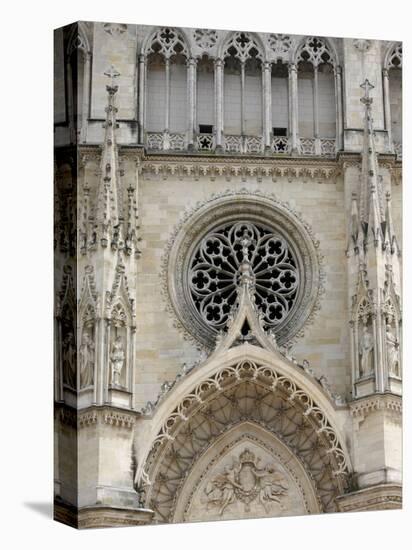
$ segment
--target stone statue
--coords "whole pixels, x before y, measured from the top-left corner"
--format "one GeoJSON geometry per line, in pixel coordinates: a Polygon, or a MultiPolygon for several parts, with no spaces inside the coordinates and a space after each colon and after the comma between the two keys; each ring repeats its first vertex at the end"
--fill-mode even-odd
{"type": "Polygon", "coordinates": [[[374,347],[373,337],[366,324],[362,325],[362,332],[359,345],[360,357],[360,377],[365,376],[371,373],[373,369],[372,359],[371,355],[374,347]]]}
{"type": "Polygon", "coordinates": [[[256,478],[260,480],[259,501],[262,505],[267,513],[269,514],[268,503],[275,502],[279,504],[281,510],[285,509],[284,508],[281,502],[281,498],[287,491],[287,487],[283,476],[272,466],[268,466],[262,470],[256,469],[253,472],[256,478]]]}
{"type": "Polygon", "coordinates": [[[395,376],[400,377],[400,371],[399,348],[399,343],[396,337],[392,332],[391,326],[388,322],[386,325],[386,340],[387,352],[388,368],[389,374],[395,376]]]}
{"type": "Polygon", "coordinates": [[[125,360],[125,353],[123,344],[121,336],[117,336],[114,341],[112,345],[110,358],[111,364],[111,383],[116,386],[120,386],[120,380],[123,367],[125,360]]]}
{"type": "Polygon", "coordinates": [[[74,343],[74,335],[70,330],[66,335],[62,343],[62,356],[63,378],[63,382],[68,386],[76,390],[76,351],[74,343]]]}
{"type": "Polygon", "coordinates": [[[84,332],[82,338],[82,342],[79,349],[80,380],[80,387],[83,388],[93,385],[94,379],[94,357],[95,351],[94,344],[88,332],[84,332]]]}
{"type": "Polygon", "coordinates": [[[238,472],[238,468],[237,464],[232,467],[226,465],[223,473],[215,477],[208,485],[205,490],[208,497],[209,503],[211,502],[219,505],[219,515],[222,515],[227,506],[231,505],[235,500],[235,488],[242,490],[242,486],[236,481],[236,475],[238,472]]]}

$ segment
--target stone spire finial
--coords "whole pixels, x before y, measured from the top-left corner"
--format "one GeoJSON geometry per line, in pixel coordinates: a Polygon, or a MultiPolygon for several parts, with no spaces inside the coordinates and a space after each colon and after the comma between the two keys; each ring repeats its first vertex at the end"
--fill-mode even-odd
{"type": "Polygon", "coordinates": [[[100,171],[101,175],[98,191],[98,198],[96,220],[97,224],[100,229],[102,246],[107,246],[109,239],[111,242],[114,232],[114,228],[119,226],[119,219],[122,215],[119,211],[118,190],[120,188],[118,184],[119,172],[118,153],[115,136],[115,131],[118,126],[116,118],[117,110],[114,104],[114,97],[118,89],[114,84],[114,80],[119,74],[112,65],[104,74],[111,79],[111,84],[106,86],[108,94],[108,103],[105,110],[106,114],[106,119],[103,125],[105,129],[105,133],[102,151],[100,171]]]}
{"type": "Polygon", "coordinates": [[[366,80],[359,86],[364,89],[364,95],[361,99],[361,102],[365,104],[366,105],[371,105],[373,101],[373,100],[370,96],[369,92],[375,87],[370,83],[368,79],[364,79],[366,80]]]}
{"type": "Polygon", "coordinates": [[[373,102],[370,91],[375,87],[367,79],[360,85],[364,90],[364,95],[360,101],[365,105],[364,132],[362,156],[362,161],[360,205],[360,211],[361,223],[364,231],[365,245],[372,239],[376,246],[382,241],[383,235],[382,231],[383,217],[383,212],[381,204],[382,190],[378,170],[377,156],[374,139],[373,120],[371,114],[371,106],[373,102]]]}

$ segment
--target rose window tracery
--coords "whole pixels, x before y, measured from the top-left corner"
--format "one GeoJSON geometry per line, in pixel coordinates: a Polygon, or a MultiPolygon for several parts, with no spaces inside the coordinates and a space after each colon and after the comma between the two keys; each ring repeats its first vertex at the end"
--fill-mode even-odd
{"type": "Polygon", "coordinates": [[[163,262],[162,278],[165,295],[178,328],[183,330],[184,336],[207,349],[214,349],[218,332],[225,329],[234,312],[231,308],[237,297],[237,288],[241,280],[253,291],[253,295],[263,328],[275,335],[278,346],[283,346],[303,334],[302,328],[312,321],[319,307],[319,301],[323,291],[323,273],[321,269],[318,243],[309,225],[287,205],[270,196],[242,191],[234,193],[229,191],[212,198],[190,210],[176,227],[170,238],[163,262]]]}
{"type": "Polygon", "coordinates": [[[235,302],[241,274],[241,264],[246,261],[249,263],[252,273],[255,302],[262,314],[262,321],[265,329],[276,327],[285,320],[294,305],[299,287],[299,275],[296,258],[285,239],[268,226],[247,221],[242,221],[221,226],[207,234],[199,243],[192,257],[189,272],[189,285],[193,304],[204,322],[217,331],[225,327],[232,307],[235,302]]]}

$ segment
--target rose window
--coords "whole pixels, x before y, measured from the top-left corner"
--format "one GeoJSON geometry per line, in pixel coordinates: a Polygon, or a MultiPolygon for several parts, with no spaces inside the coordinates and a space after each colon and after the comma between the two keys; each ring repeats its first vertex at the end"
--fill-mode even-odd
{"type": "Polygon", "coordinates": [[[299,275],[296,258],[284,237],[269,227],[255,222],[241,221],[220,226],[207,234],[195,248],[190,262],[188,280],[191,299],[203,322],[216,331],[221,330],[226,324],[230,310],[236,299],[240,273],[239,269],[241,262],[246,260],[250,265],[253,272],[253,286],[256,305],[262,313],[265,328],[277,327],[287,318],[295,303],[299,288],[299,275]]]}

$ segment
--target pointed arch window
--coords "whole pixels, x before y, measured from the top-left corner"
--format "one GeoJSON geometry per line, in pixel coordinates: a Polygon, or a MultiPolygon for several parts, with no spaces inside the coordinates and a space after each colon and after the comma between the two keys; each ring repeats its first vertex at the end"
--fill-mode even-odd
{"type": "Polygon", "coordinates": [[[224,79],[223,101],[225,144],[225,149],[230,152],[245,152],[258,153],[263,150],[263,108],[262,69],[263,55],[260,47],[252,36],[247,33],[236,32],[231,37],[224,49],[223,57],[224,61],[224,79]]]}
{"type": "Polygon", "coordinates": [[[308,37],[299,49],[297,57],[298,79],[298,126],[300,141],[300,151],[303,154],[317,155],[334,154],[338,123],[336,62],[328,44],[324,39],[317,37],[308,37]]]}
{"type": "Polygon", "coordinates": [[[73,142],[80,138],[81,142],[86,140],[86,132],[87,120],[89,113],[90,69],[91,71],[91,55],[86,37],[79,24],[74,25],[68,40],[66,55],[66,70],[68,101],[68,113],[70,134],[70,138],[73,142]]]}
{"type": "Polygon", "coordinates": [[[386,64],[383,70],[384,93],[385,99],[385,124],[388,132],[390,145],[398,156],[402,157],[402,43],[396,43],[391,49],[387,57],[386,64]]]}
{"type": "Polygon", "coordinates": [[[197,148],[200,150],[213,150],[215,147],[215,103],[214,99],[215,79],[214,72],[215,70],[213,60],[205,54],[198,60],[197,67],[196,98],[196,106],[195,127],[197,134],[197,148]]]}
{"type": "Polygon", "coordinates": [[[187,143],[188,115],[187,70],[186,66],[189,56],[187,45],[183,37],[177,30],[168,27],[158,29],[151,39],[146,51],[147,79],[145,105],[146,103],[146,115],[145,126],[147,133],[146,142],[150,149],[184,149],[187,143]]]}

